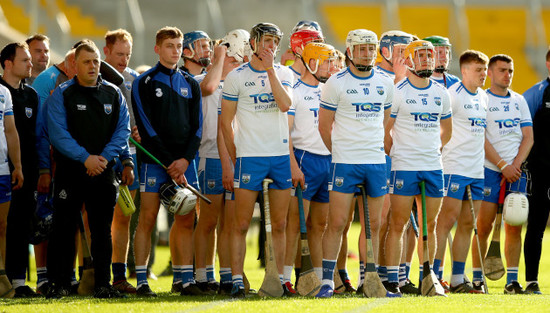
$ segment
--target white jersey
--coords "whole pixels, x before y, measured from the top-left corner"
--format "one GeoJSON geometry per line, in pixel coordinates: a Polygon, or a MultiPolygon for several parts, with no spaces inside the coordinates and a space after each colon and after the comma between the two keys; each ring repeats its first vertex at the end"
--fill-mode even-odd
{"type": "Polygon", "coordinates": [[[329,155],[330,153],[323,142],[318,129],[318,118],[321,89],[322,85],[314,86],[309,85],[300,80],[298,80],[293,89],[293,99],[291,107],[287,114],[294,116],[294,122],[291,126],[291,137],[294,148],[303,150],[320,155],[329,155]]]}
{"type": "MultiPolygon", "coordinates": [[[[487,90],[487,94],[489,99],[488,108],[486,138],[503,160],[510,164],[513,162],[518,152],[523,136],[521,127],[532,126],[531,115],[527,104],[523,96],[509,89],[508,95],[504,97],[496,95],[487,90]]],[[[485,166],[490,169],[499,172],[501,171],[497,166],[486,159],[485,166]]]]}
{"type": "Polygon", "coordinates": [[[441,145],[440,134],[440,121],[451,117],[450,97],[446,89],[441,85],[430,80],[428,87],[424,88],[415,88],[406,77],[395,85],[394,102],[392,107],[391,116],[395,121],[392,132],[393,144],[390,153],[392,160],[392,171],[429,171],[442,169],[441,157],[439,150],[441,145]]]}
{"type": "MultiPolygon", "coordinates": [[[[301,77],[301,73],[297,72],[292,66],[288,66],[288,68],[289,68],[293,75],[293,81],[294,83],[298,82],[298,81],[301,77]]],[[[297,62],[301,62],[303,61],[297,60],[295,61],[297,62]]]]}
{"type": "MultiPolygon", "coordinates": [[[[223,81],[220,82],[216,90],[210,95],[202,98],[202,114],[203,118],[201,142],[199,148],[199,156],[202,158],[206,158],[219,159],[219,154],[217,144],[218,116],[218,109],[223,86],[223,81]]],[[[206,74],[201,74],[193,78],[200,84],[205,78],[206,74]]]]}
{"type": "Polygon", "coordinates": [[[484,160],[485,156],[484,149],[488,98],[485,92],[479,87],[475,94],[470,93],[461,82],[455,84],[448,89],[451,99],[451,107],[453,116],[452,125],[452,136],[449,142],[443,147],[442,154],[443,169],[445,174],[456,174],[471,178],[480,179],[484,179],[484,160]]]}
{"type": "Polygon", "coordinates": [[[332,132],[332,159],[333,163],[356,164],[385,164],[384,141],[384,110],[391,108],[393,97],[393,82],[388,76],[374,69],[369,77],[357,77],[347,68],[331,76],[322,89],[321,98],[321,108],[335,111],[335,119],[332,132]]]}
{"type": "Polygon", "coordinates": [[[13,109],[12,98],[9,90],[4,86],[0,85],[0,175],[10,175],[10,171],[8,163],[8,151],[7,142],[5,134],[5,126],[4,122],[6,116],[13,115],[13,109]]]}
{"type": "Polygon", "coordinates": [[[389,77],[391,78],[392,82],[395,80],[395,73],[387,70],[379,66],[376,66],[375,68],[376,70],[381,72],[385,74],[389,77]]]}
{"type": "MultiPolygon", "coordinates": [[[[223,90],[223,99],[237,102],[236,120],[234,141],[235,141],[237,157],[257,157],[289,155],[289,145],[288,141],[289,133],[287,114],[280,111],[274,99],[266,70],[261,72],[253,68],[249,62],[229,72],[225,80],[223,90]]],[[[286,67],[275,63],[274,68],[283,86],[288,86],[291,90],[293,83],[293,77],[291,71],[286,67]]]]}

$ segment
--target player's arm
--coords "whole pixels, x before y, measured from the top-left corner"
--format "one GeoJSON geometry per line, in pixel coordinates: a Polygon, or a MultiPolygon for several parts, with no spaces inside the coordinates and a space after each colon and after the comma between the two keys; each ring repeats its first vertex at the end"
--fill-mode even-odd
{"type": "Polygon", "coordinates": [[[236,147],[234,143],[234,132],[232,126],[232,122],[236,114],[237,108],[237,102],[223,98],[222,100],[221,121],[221,129],[223,136],[223,138],[227,152],[233,164],[235,164],[236,160],[236,147]]]}
{"type": "Polygon", "coordinates": [[[485,152],[485,158],[495,165],[501,170],[503,178],[508,182],[514,182],[521,177],[521,170],[513,164],[507,164],[501,157],[486,137],[485,142],[484,148],[485,152]]]}
{"type": "Polygon", "coordinates": [[[5,135],[7,143],[8,149],[8,154],[11,161],[14,167],[12,174],[12,178],[11,182],[14,190],[20,189],[23,184],[23,178],[20,147],[19,137],[17,131],[13,114],[9,115],[4,115],[5,135]]]}
{"type": "Polygon", "coordinates": [[[288,114],[289,134],[289,152],[291,167],[292,184],[295,188],[299,183],[303,189],[305,184],[305,177],[298,164],[294,154],[293,147],[292,136],[291,138],[290,132],[293,127],[295,118],[294,114],[288,114]]]}
{"type": "Polygon", "coordinates": [[[46,106],[47,102],[41,103],[39,101],[36,126],[36,146],[38,159],[39,175],[37,190],[40,193],[46,193],[50,192],[51,176],[50,141],[49,141],[47,129],[46,106]]]}
{"type": "Polygon", "coordinates": [[[332,154],[332,141],[331,137],[332,129],[336,111],[321,107],[319,110],[319,131],[324,144],[332,154]]]}
{"type": "Polygon", "coordinates": [[[533,128],[532,126],[525,126],[521,128],[522,132],[522,140],[518,150],[518,152],[512,164],[516,167],[521,170],[521,165],[527,158],[534,143],[534,139],[533,128]]]}
{"type": "Polygon", "coordinates": [[[385,124],[385,128],[384,145],[385,152],[388,156],[389,155],[391,148],[393,144],[393,140],[391,135],[391,131],[395,123],[395,117],[390,116],[385,124]]]}
{"type": "Polygon", "coordinates": [[[449,141],[451,139],[452,133],[452,117],[447,117],[449,118],[441,119],[440,122],[440,135],[441,145],[442,147],[446,145],[449,141]]]}
{"type": "Polygon", "coordinates": [[[219,45],[214,48],[214,59],[212,63],[212,67],[208,71],[203,80],[201,81],[200,86],[203,97],[209,96],[216,91],[219,85],[222,75],[223,67],[227,49],[227,45],[219,45]]]}
{"type": "Polygon", "coordinates": [[[286,112],[289,110],[292,103],[291,94],[290,90],[291,88],[290,84],[286,85],[287,84],[283,85],[276,72],[274,67],[274,52],[269,49],[264,49],[259,56],[263,66],[266,70],[275,102],[277,103],[277,105],[282,112],[286,112]]]}
{"type": "Polygon", "coordinates": [[[221,115],[218,116],[217,141],[217,145],[221,163],[222,169],[222,183],[225,190],[233,191],[234,173],[234,169],[232,160],[228,152],[225,142],[224,136],[222,130],[222,122],[221,115]]]}

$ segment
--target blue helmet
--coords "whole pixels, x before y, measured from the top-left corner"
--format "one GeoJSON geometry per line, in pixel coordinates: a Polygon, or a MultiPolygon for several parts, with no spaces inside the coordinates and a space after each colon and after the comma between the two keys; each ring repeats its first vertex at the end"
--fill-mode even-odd
{"type": "Polygon", "coordinates": [[[394,45],[398,44],[407,45],[413,40],[413,35],[409,34],[402,31],[394,30],[393,31],[389,31],[382,34],[380,38],[379,47],[379,51],[383,58],[391,64],[392,54],[394,45]],[[387,58],[381,50],[385,47],[389,51],[389,55],[387,58]]]}
{"type": "MultiPolygon", "coordinates": [[[[186,56],[182,54],[182,57],[186,58],[192,61],[195,55],[196,48],[195,43],[197,40],[206,39],[211,43],[211,40],[206,32],[202,31],[193,31],[184,34],[183,43],[183,49],[188,49],[192,52],[190,56],[186,56]]],[[[204,67],[208,66],[210,63],[210,57],[205,57],[199,59],[198,63],[204,67]]]]}

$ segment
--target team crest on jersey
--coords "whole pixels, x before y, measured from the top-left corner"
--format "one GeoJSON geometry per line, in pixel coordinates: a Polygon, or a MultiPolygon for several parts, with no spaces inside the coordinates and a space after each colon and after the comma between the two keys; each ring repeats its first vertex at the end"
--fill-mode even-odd
{"type": "Polygon", "coordinates": [[[517,103],[515,103],[515,106],[516,110],[520,111],[519,110],[519,104],[517,103]]]}
{"type": "Polygon", "coordinates": [[[398,189],[402,189],[404,184],[404,183],[403,179],[397,179],[395,183],[395,187],[398,189]]]}
{"type": "Polygon", "coordinates": [[[112,104],[104,104],[104,110],[106,114],[111,114],[112,112],[112,104]]]}
{"type": "Polygon", "coordinates": [[[124,82],[124,84],[125,88],[129,91],[131,91],[131,86],[132,86],[131,82],[124,82]]]}
{"type": "Polygon", "coordinates": [[[251,175],[249,174],[243,174],[242,177],[242,179],[241,179],[244,184],[246,184],[250,182],[251,175]]]}
{"type": "Polygon", "coordinates": [[[383,86],[376,86],[376,90],[379,95],[383,95],[384,94],[384,90],[383,86]]]}
{"type": "Polygon", "coordinates": [[[450,190],[450,191],[454,193],[455,192],[457,192],[460,186],[458,183],[451,183],[450,190]]]}
{"type": "Polygon", "coordinates": [[[491,193],[491,189],[493,188],[489,187],[485,186],[487,187],[484,187],[483,194],[485,196],[489,196],[491,193]]]}
{"type": "Polygon", "coordinates": [[[343,177],[336,177],[335,180],[335,184],[337,187],[341,187],[343,185],[344,179],[343,177]]]}
{"type": "Polygon", "coordinates": [[[181,95],[185,97],[189,96],[188,95],[188,88],[181,87],[180,90],[181,95]]]}
{"type": "Polygon", "coordinates": [[[5,103],[5,96],[4,95],[0,95],[0,103],[3,104],[5,103]]]}
{"type": "Polygon", "coordinates": [[[67,194],[65,190],[63,189],[62,189],[59,194],[59,198],[62,199],[67,199],[67,194]]]}
{"type": "Polygon", "coordinates": [[[208,180],[207,185],[208,183],[208,188],[210,189],[214,189],[216,185],[215,180],[208,180]]]}
{"type": "Polygon", "coordinates": [[[161,96],[162,98],[163,93],[161,88],[156,88],[155,93],[156,91],[155,95],[160,98],[161,96]]]}
{"type": "Polygon", "coordinates": [[[152,187],[156,185],[156,177],[149,177],[148,176],[147,181],[148,186],[152,187]]]}
{"type": "Polygon", "coordinates": [[[434,97],[435,104],[438,106],[440,106],[442,102],[441,103],[441,98],[439,97],[434,97]]]}
{"type": "Polygon", "coordinates": [[[25,113],[27,117],[27,118],[31,118],[33,113],[33,112],[32,108],[26,107],[25,109],[25,113]]]}

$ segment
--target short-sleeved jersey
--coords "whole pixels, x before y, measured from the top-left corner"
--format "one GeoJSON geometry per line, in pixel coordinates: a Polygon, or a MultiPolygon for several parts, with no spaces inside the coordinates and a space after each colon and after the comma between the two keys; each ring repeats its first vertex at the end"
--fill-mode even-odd
{"type": "Polygon", "coordinates": [[[441,145],[440,134],[440,121],[451,117],[450,97],[446,89],[440,84],[430,81],[428,86],[424,88],[417,88],[410,83],[409,79],[405,78],[395,85],[394,100],[390,117],[395,118],[392,134],[393,144],[390,153],[392,160],[392,170],[407,171],[428,171],[443,169],[439,150],[441,145]]]}
{"type": "MultiPolygon", "coordinates": [[[[202,107],[203,121],[203,126],[201,143],[199,147],[199,156],[202,158],[206,158],[219,159],[219,154],[217,144],[218,116],[218,108],[221,101],[220,97],[221,97],[224,81],[222,80],[215,91],[211,95],[203,97],[202,107]]],[[[199,84],[203,81],[206,74],[202,74],[194,77],[199,84]]]]}
{"type": "Polygon", "coordinates": [[[380,164],[385,163],[384,142],[384,111],[392,107],[393,95],[393,82],[389,77],[381,72],[373,70],[368,77],[357,77],[347,68],[331,76],[323,87],[321,95],[321,108],[335,111],[335,119],[332,134],[332,159],[334,163],[357,164],[380,164]]]}
{"type": "Polygon", "coordinates": [[[293,99],[291,107],[287,114],[294,116],[294,122],[291,126],[291,135],[293,146],[298,149],[304,150],[319,155],[329,155],[330,153],[323,142],[318,129],[318,119],[319,107],[322,84],[315,86],[309,85],[300,80],[298,80],[293,89],[293,99]]]}
{"type": "Polygon", "coordinates": [[[395,78],[395,73],[387,70],[379,66],[376,66],[376,70],[385,74],[389,77],[390,77],[392,81],[392,83],[395,78]]]}
{"type": "Polygon", "coordinates": [[[0,134],[2,134],[0,137],[0,175],[10,175],[10,171],[8,161],[8,151],[7,142],[5,134],[5,126],[4,122],[6,116],[13,115],[13,109],[12,98],[9,90],[5,86],[0,85],[0,134]]]}
{"type": "Polygon", "coordinates": [[[475,94],[469,92],[461,82],[449,87],[449,93],[451,97],[451,107],[453,116],[452,125],[452,136],[449,142],[443,147],[442,154],[443,169],[445,174],[455,174],[471,178],[481,179],[484,178],[484,161],[485,157],[484,150],[487,109],[487,105],[488,99],[486,93],[482,89],[478,88],[475,94]]]}
{"type": "MultiPolygon", "coordinates": [[[[235,69],[226,76],[222,93],[223,99],[237,102],[234,139],[237,157],[256,157],[289,155],[289,150],[288,135],[289,137],[287,114],[280,111],[273,95],[267,72],[254,69],[249,62],[235,69]]],[[[292,88],[293,78],[291,71],[286,67],[275,63],[274,68],[279,79],[283,85],[292,88]]]]}
{"type": "MultiPolygon", "coordinates": [[[[301,77],[301,73],[297,72],[292,66],[287,67],[289,68],[293,75],[293,81],[294,83],[298,82],[298,81],[301,77]]],[[[301,62],[298,58],[296,61],[297,62],[301,62]]]]}
{"type": "Polygon", "coordinates": [[[460,82],[460,79],[457,77],[453,75],[448,73],[444,73],[444,79],[443,77],[439,78],[431,77],[432,80],[442,85],[448,89],[452,86],[458,82],[460,82]]]}
{"type": "MultiPolygon", "coordinates": [[[[523,96],[509,89],[508,96],[499,96],[494,94],[489,90],[487,90],[488,100],[487,125],[486,138],[503,160],[509,163],[513,162],[518,152],[523,136],[521,127],[532,126],[532,122],[529,108],[523,96]]],[[[485,166],[492,170],[500,172],[497,166],[486,159],[485,166]]]]}
{"type": "Polygon", "coordinates": [[[130,126],[132,127],[136,125],[135,120],[133,109],[131,95],[132,91],[132,87],[133,81],[140,75],[135,71],[128,67],[121,73],[124,78],[124,80],[122,84],[118,86],[124,96],[126,100],[128,109],[130,116],[130,126]]]}

